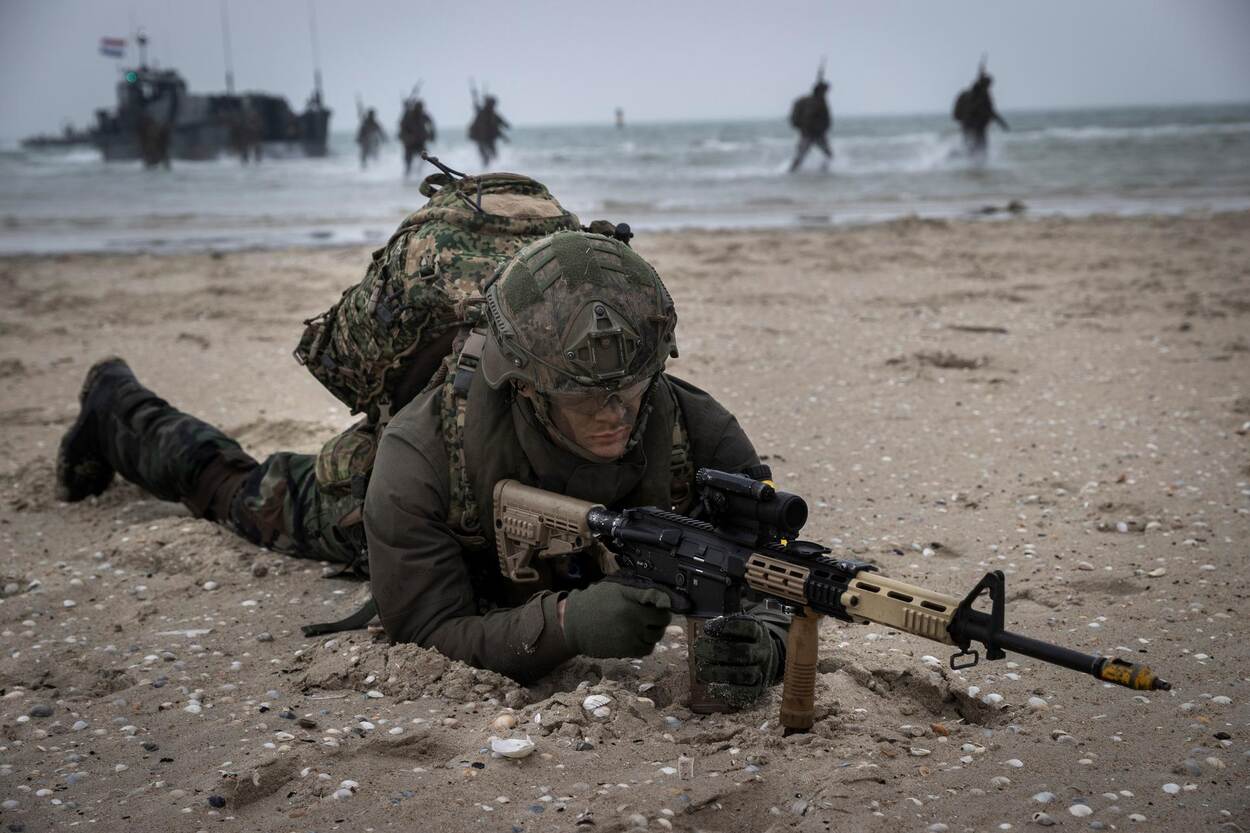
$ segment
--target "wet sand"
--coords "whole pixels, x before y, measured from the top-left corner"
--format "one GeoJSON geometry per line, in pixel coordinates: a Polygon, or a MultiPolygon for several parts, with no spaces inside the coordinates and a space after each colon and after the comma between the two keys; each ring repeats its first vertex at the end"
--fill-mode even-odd
{"type": "Polygon", "coordinates": [[[893,576],[962,596],[988,568],[1007,572],[1010,627],[1085,651],[1134,655],[1174,682],[1173,692],[1142,695],[1016,656],[954,674],[943,646],[877,628],[824,623],[815,731],[783,739],[777,724],[780,688],[748,713],[696,718],[683,708],[686,641],[676,630],[643,662],[574,660],[534,689],[365,632],[305,640],[297,626],[348,612],[366,590],[356,581],[322,578],[322,565],[262,551],[123,482],[77,506],[55,502],[51,464],[87,366],[108,353],[126,356],[143,380],[176,405],[225,427],[256,456],[280,449],[312,451],[351,420],[344,409],[290,358],[304,319],[322,311],[364,270],[367,248],[163,256],[72,256],[0,259],[0,529],[6,557],[0,578],[0,822],[6,830],[607,830],[989,831],[1011,829],[1250,830],[1250,650],[1245,615],[1250,509],[1250,214],[985,222],[903,221],[858,229],[656,234],[635,241],[660,270],[678,303],[680,356],[670,370],[715,393],[740,419],[785,488],[806,495],[813,509],[808,534],[893,576]],[[520,762],[490,757],[490,735],[531,736],[538,751],[520,762]],[[612,697],[608,718],[592,718],[580,705],[591,692],[612,697]],[[676,773],[680,755],[694,759],[692,780],[676,773]],[[491,726],[504,713],[518,722],[512,731],[491,726]]]}

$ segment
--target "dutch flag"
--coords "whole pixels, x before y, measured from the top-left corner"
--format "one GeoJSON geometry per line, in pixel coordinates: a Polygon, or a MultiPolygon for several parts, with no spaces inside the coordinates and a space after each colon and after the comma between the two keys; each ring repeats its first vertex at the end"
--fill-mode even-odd
{"type": "Polygon", "coordinates": [[[99,49],[101,55],[113,58],[120,58],[124,57],[126,42],[125,38],[101,37],[99,49]]]}

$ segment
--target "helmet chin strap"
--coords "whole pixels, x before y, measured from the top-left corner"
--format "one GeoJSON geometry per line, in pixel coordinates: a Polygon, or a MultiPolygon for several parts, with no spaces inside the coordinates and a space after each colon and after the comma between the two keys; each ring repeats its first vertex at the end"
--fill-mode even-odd
{"type": "MultiPolygon", "coordinates": [[[[576,443],[565,435],[555,424],[550,415],[550,404],[548,398],[540,392],[531,397],[517,396],[523,403],[528,402],[530,410],[538,423],[542,426],[551,440],[559,447],[585,460],[600,464],[614,462],[614,459],[604,458],[594,454],[576,443]]],[[[623,453],[628,453],[640,442],[651,410],[650,391],[641,405],[625,448],[623,453]]]]}

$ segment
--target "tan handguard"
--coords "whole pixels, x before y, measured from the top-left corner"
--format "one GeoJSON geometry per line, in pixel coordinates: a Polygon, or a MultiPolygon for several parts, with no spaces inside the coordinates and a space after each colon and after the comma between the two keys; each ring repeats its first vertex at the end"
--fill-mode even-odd
{"type": "MultiPolygon", "coordinates": [[[[495,535],[501,572],[512,581],[523,583],[539,581],[539,573],[531,564],[534,557],[562,557],[591,548],[597,543],[587,525],[587,514],[593,509],[603,509],[602,505],[531,487],[510,478],[498,482],[493,491],[495,535]]],[[[605,549],[600,548],[601,566],[606,573],[615,571],[615,563],[605,549]]]]}

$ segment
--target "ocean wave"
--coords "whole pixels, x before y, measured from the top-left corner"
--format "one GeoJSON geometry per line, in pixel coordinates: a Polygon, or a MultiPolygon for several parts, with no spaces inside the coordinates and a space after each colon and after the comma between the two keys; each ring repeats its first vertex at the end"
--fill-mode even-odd
{"type": "Polygon", "coordinates": [[[1134,127],[1093,125],[1074,127],[1047,127],[1034,130],[1012,132],[1003,136],[1005,141],[1014,142],[1034,140],[1037,136],[1073,141],[1097,141],[1121,139],[1132,139],[1149,140],[1166,137],[1241,134],[1250,133],[1250,122],[1218,122],[1202,124],[1188,124],[1174,123],[1134,127]]]}

